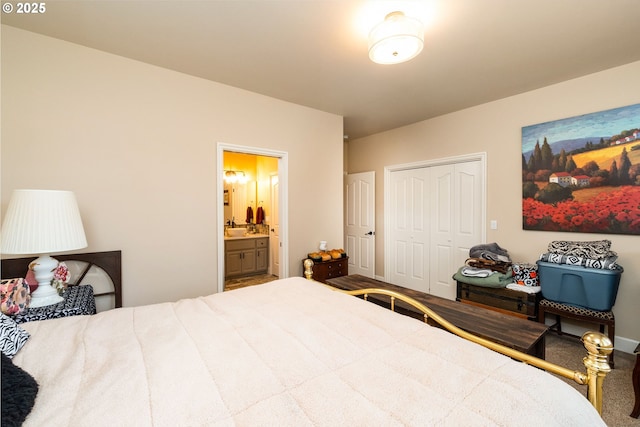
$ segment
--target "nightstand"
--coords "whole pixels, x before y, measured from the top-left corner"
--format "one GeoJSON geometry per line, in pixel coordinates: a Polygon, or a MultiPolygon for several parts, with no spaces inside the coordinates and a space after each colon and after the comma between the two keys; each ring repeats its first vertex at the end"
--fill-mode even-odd
{"type": "Polygon", "coordinates": [[[313,272],[312,278],[317,281],[325,283],[329,279],[348,275],[348,257],[343,257],[345,258],[333,259],[322,262],[319,261],[314,263],[312,268],[313,272]]]}
{"type": "Polygon", "coordinates": [[[63,292],[62,297],[65,299],[59,303],[47,306],[34,308],[28,308],[24,311],[11,317],[18,323],[81,315],[92,315],[96,313],[96,307],[93,289],[91,285],[83,285],[79,286],[70,286],[63,292]]]}

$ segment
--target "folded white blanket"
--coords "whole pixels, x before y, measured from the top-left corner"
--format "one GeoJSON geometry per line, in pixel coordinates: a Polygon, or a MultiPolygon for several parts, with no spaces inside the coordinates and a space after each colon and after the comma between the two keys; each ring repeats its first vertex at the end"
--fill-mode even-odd
{"type": "Polygon", "coordinates": [[[512,284],[507,284],[506,287],[508,289],[524,292],[532,294],[537,293],[541,291],[541,286],[527,286],[521,285],[514,283],[510,283],[512,284]]]}
{"type": "Polygon", "coordinates": [[[465,266],[461,268],[461,272],[464,276],[471,277],[478,277],[485,278],[497,272],[489,269],[482,269],[473,267],[465,266]]]}

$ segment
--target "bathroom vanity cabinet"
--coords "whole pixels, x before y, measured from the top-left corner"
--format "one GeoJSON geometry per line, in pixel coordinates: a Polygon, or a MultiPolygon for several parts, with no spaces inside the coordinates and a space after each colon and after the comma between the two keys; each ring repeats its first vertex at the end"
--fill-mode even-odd
{"type": "Polygon", "coordinates": [[[247,236],[245,237],[225,239],[225,278],[230,278],[255,274],[266,273],[268,269],[268,236],[261,237],[247,236]]]}

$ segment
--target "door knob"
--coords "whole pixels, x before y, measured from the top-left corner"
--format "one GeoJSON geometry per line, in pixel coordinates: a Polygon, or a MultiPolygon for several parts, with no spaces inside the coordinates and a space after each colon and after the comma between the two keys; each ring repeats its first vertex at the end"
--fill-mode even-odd
{"type": "Polygon", "coordinates": [[[365,233],[365,235],[369,235],[370,236],[375,235],[375,232],[371,231],[367,232],[369,233],[365,233]]]}

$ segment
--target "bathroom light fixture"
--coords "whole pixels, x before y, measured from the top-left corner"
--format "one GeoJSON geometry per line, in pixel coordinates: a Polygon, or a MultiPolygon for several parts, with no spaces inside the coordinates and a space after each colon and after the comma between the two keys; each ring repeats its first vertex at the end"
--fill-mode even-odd
{"type": "Polygon", "coordinates": [[[423,25],[419,20],[406,16],[402,11],[394,11],[385,16],[385,20],[374,27],[369,34],[369,57],[373,62],[381,64],[393,64],[405,62],[415,57],[422,51],[424,43],[424,30],[423,25]]]}
{"type": "Polygon", "coordinates": [[[237,182],[241,183],[245,183],[249,180],[248,179],[247,175],[242,171],[225,170],[224,177],[224,181],[228,183],[233,183],[237,182]]]}
{"type": "Polygon", "coordinates": [[[237,177],[235,172],[230,170],[226,170],[225,173],[224,178],[225,182],[229,182],[230,183],[235,182],[237,181],[237,177]]]}

